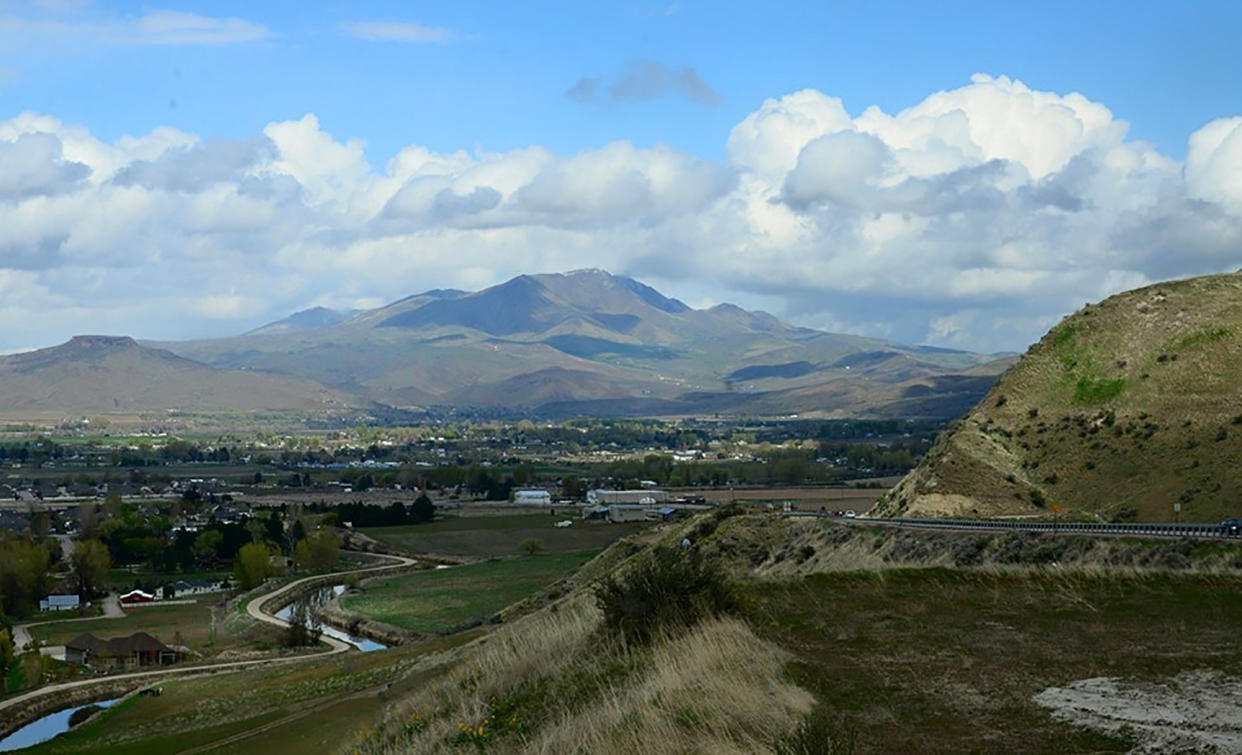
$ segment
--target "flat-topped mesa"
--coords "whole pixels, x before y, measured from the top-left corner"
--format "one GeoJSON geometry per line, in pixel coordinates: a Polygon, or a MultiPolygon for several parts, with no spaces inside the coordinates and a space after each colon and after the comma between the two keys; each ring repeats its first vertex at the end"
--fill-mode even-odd
{"type": "Polygon", "coordinates": [[[66,347],[87,348],[125,348],[138,347],[138,343],[130,336],[90,335],[75,335],[65,345],[66,347]]]}

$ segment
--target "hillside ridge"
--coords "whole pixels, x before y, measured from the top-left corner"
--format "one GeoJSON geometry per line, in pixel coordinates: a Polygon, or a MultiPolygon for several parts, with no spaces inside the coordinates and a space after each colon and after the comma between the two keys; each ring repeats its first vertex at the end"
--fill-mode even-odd
{"type": "Polygon", "coordinates": [[[91,414],[130,414],[153,412],[229,413],[242,412],[315,412],[344,410],[354,404],[347,397],[306,380],[251,371],[215,368],[165,350],[142,345],[128,336],[79,335],[60,345],[29,352],[0,357],[0,417],[64,417],[91,414]]]}
{"type": "Polygon", "coordinates": [[[876,515],[926,516],[1069,515],[1108,520],[1209,521],[1242,513],[1235,491],[1242,489],[1242,318],[1242,274],[1230,273],[1159,283],[1118,294],[1066,317],[1025,353],[955,427],[941,437],[922,463],[879,504],[876,515]]]}

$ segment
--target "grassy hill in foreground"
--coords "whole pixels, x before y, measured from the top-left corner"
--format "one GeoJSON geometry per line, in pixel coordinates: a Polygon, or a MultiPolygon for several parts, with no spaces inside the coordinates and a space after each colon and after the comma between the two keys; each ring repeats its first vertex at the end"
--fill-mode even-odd
{"type": "Polygon", "coordinates": [[[1163,283],[1117,295],[1065,318],[1008,370],[981,403],[941,439],[916,470],[878,504],[874,516],[985,516],[1051,513],[1058,510],[1105,519],[1174,520],[1174,504],[1180,504],[1181,521],[1212,521],[1242,514],[1237,492],[1242,488],[1242,274],[1227,274],[1163,283]]]}

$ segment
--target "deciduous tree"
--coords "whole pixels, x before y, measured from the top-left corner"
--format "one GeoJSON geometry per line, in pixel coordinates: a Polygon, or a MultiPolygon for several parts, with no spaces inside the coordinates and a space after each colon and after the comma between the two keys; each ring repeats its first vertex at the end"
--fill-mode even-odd
{"type": "Polygon", "coordinates": [[[193,549],[194,556],[202,563],[208,563],[217,558],[220,545],[223,541],[223,535],[219,530],[208,529],[200,532],[194,540],[193,549]]]}
{"type": "Polygon", "coordinates": [[[90,599],[104,583],[111,565],[111,557],[107,547],[99,540],[85,540],[77,543],[72,555],[71,560],[80,595],[85,600],[90,599]]]}
{"type": "Polygon", "coordinates": [[[47,592],[50,581],[49,569],[52,561],[48,548],[42,544],[17,539],[9,540],[0,536],[0,606],[5,614],[21,617],[28,615],[34,607],[34,601],[47,592]]]}
{"type": "Polygon", "coordinates": [[[334,531],[326,529],[320,529],[308,536],[307,541],[310,549],[312,566],[317,569],[326,569],[336,564],[339,559],[340,549],[340,543],[339,538],[334,531]]]}
{"type": "Polygon", "coordinates": [[[259,585],[273,573],[271,562],[272,552],[269,547],[261,543],[250,543],[241,548],[234,560],[234,575],[242,590],[249,590],[259,585]]]}
{"type": "Polygon", "coordinates": [[[293,559],[296,568],[303,570],[309,568],[312,564],[312,555],[310,547],[306,539],[304,538],[297,541],[293,550],[293,559]]]}
{"type": "Polygon", "coordinates": [[[5,675],[15,659],[15,648],[12,636],[9,629],[0,627],[0,676],[5,675]]]}

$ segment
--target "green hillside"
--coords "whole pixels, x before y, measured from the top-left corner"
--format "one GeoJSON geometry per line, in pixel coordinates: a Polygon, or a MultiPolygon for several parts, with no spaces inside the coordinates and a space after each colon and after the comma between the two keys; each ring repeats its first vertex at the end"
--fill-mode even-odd
{"type": "Polygon", "coordinates": [[[1106,519],[1209,521],[1242,514],[1242,323],[1242,274],[1227,274],[1163,283],[1120,294],[1068,316],[1027,352],[956,427],[944,436],[922,464],[880,503],[876,516],[979,516],[1066,513],[1106,519]]]}

